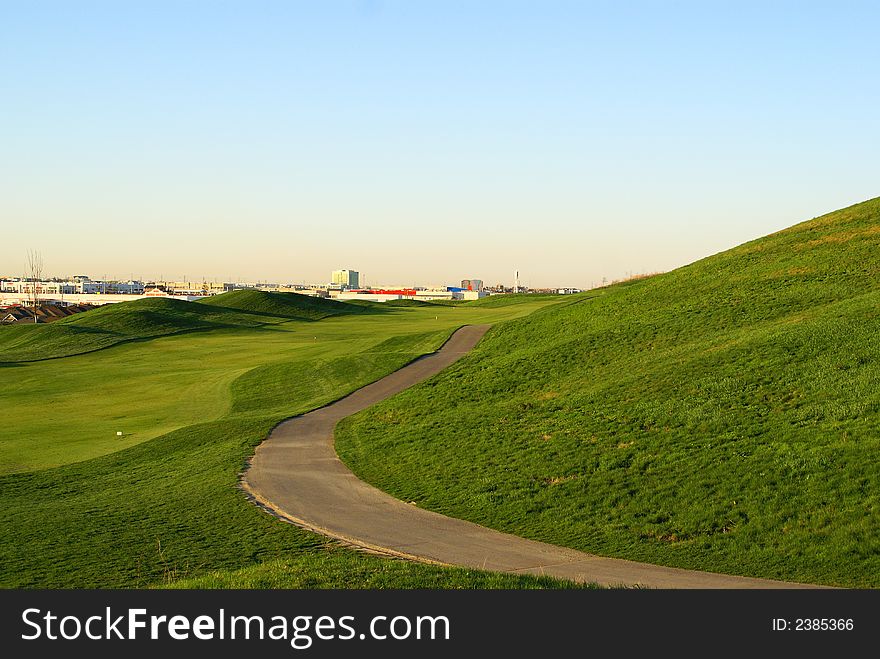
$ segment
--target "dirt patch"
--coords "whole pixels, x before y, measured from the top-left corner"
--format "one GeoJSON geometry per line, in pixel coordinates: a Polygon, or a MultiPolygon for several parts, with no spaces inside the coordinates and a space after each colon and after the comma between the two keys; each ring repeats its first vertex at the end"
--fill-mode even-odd
{"type": "Polygon", "coordinates": [[[845,231],[834,233],[812,240],[806,242],[796,246],[796,249],[801,250],[813,248],[826,244],[841,244],[846,243],[858,238],[867,238],[880,235],[880,224],[860,231],[845,231]]]}
{"type": "Polygon", "coordinates": [[[544,479],[544,481],[547,485],[552,486],[558,485],[562,483],[569,482],[580,477],[577,475],[569,475],[567,476],[561,476],[544,479]]]}

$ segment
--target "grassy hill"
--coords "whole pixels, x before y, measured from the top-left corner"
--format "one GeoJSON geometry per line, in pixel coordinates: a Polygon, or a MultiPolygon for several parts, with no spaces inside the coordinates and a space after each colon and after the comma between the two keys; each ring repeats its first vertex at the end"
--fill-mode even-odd
{"type": "Polygon", "coordinates": [[[240,290],[218,295],[195,303],[166,298],[145,299],[105,305],[96,309],[45,325],[18,324],[0,328],[0,362],[15,362],[54,358],[98,350],[123,342],[202,330],[248,328],[294,320],[311,321],[335,315],[365,312],[362,308],[339,302],[290,293],[271,293],[253,290],[240,290]]]}
{"type": "Polygon", "coordinates": [[[197,304],[214,308],[240,312],[252,315],[259,315],[302,320],[317,320],[335,315],[353,313],[364,313],[366,309],[340,301],[284,292],[267,292],[255,290],[237,290],[200,300],[197,304]]]}
{"type": "Polygon", "coordinates": [[[880,586],[880,312],[880,199],[874,199],[803,223],[669,273],[583,295],[492,330],[472,354],[436,378],[340,424],[336,449],[357,474],[403,500],[509,532],[596,553],[691,568],[845,586],[880,586]]]}

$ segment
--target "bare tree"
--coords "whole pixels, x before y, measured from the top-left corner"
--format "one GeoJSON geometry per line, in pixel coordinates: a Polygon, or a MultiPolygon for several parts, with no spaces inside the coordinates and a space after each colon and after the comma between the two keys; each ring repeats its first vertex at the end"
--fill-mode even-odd
{"type": "Polygon", "coordinates": [[[37,317],[39,305],[39,295],[38,284],[42,280],[43,272],[43,260],[40,252],[29,248],[27,252],[25,280],[28,298],[34,318],[34,323],[37,323],[37,317]],[[26,285],[29,280],[30,286],[26,285]]]}

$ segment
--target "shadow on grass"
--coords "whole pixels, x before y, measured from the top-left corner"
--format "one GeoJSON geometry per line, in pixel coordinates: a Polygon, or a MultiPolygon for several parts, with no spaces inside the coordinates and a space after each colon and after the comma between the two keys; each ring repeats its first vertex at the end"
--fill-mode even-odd
{"type": "Polygon", "coordinates": [[[348,306],[354,308],[346,314],[384,314],[392,312],[392,309],[387,308],[385,303],[366,300],[346,300],[345,303],[348,306]]]}
{"type": "Polygon", "coordinates": [[[310,317],[307,315],[299,315],[295,313],[271,312],[215,305],[202,305],[209,309],[204,312],[209,318],[216,313],[220,314],[229,313],[246,316],[252,316],[276,318],[281,319],[306,321],[310,322],[338,314],[331,313],[324,315],[315,315],[315,317],[310,317]]]}
{"type": "Polygon", "coordinates": [[[91,334],[112,335],[123,336],[121,333],[114,331],[102,328],[72,324],[67,324],[62,326],[67,331],[79,334],[91,334]]]}

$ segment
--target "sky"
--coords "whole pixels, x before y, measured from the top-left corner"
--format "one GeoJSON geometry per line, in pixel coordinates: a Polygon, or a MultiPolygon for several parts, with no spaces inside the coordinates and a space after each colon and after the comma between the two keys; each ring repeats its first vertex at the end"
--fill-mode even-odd
{"type": "Polygon", "coordinates": [[[469,277],[511,285],[515,268],[526,286],[588,286],[634,274],[666,271],[812,217],[880,195],[877,156],[880,151],[880,4],[873,2],[570,2],[194,1],[0,1],[0,275],[21,275],[29,247],[42,252],[46,274],[325,283],[333,269],[358,269],[368,285],[447,285],[469,277]]]}

